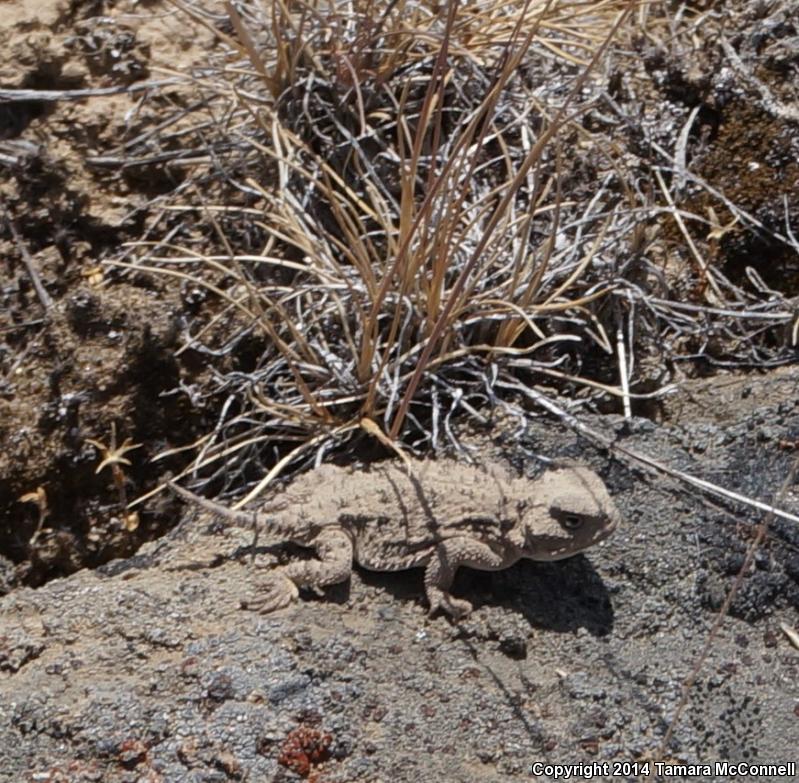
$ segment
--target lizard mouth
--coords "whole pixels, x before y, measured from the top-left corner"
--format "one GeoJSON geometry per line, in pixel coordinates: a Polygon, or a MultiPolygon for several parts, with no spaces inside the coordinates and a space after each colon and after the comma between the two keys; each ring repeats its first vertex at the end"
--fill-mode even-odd
{"type": "Polygon", "coordinates": [[[586,545],[586,547],[592,546],[604,540],[614,533],[621,523],[621,518],[619,514],[614,514],[608,518],[607,523],[600,528],[596,529],[586,545]]]}
{"type": "Polygon", "coordinates": [[[621,516],[616,512],[606,518],[601,526],[597,526],[591,533],[584,531],[582,536],[577,536],[569,540],[553,536],[549,537],[537,536],[535,540],[528,542],[528,550],[535,553],[529,556],[532,560],[545,561],[553,561],[565,559],[584,552],[609,537],[621,523],[621,516]]]}
{"type": "Polygon", "coordinates": [[[595,533],[595,540],[601,540],[610,535],[620,526],[622,521],[621,516],[618,512],[616,512],[609,516],[606,525],[595,533]]]}

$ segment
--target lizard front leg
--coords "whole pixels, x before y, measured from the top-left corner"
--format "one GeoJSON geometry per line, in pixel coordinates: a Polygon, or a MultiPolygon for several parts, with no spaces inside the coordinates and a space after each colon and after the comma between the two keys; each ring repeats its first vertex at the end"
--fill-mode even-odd
{"type": "Polygon", "coordinates": [[[440,608],[456,620],[471,613],[472,605],[466,600],[453,598],[449,592],[458,567],[465,566],[481,570],[496,570],[509,565],[509,558],[502,552],[497,552],[486,544],[465,536],[460,536],[447,539],[438,544],[431,560],[427,566],[424,579],[426,593],[430,606],[430,615],[440,608]]]}
{"type": "Polygon", "coordinates": [[[311,543],[315,550],[316,560],[300,561],[272,569],[266,579],[258,585],[259,596],[256,600],[247,602],[247,607],[263,613],[271,612],[286,606],[298,598],[300,588],[307,587],[318,590],[326,586],[346,581],[351,576],[353,560],[353,545],[349,536],[341,528],[334,527],[323,529],[311,543]]]}

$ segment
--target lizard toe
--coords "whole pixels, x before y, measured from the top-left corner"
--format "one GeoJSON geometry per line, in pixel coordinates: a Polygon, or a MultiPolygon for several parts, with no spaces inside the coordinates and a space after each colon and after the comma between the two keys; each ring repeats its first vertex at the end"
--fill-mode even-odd
{"type": "Polygon", "coordinates": [[[439,610],[443,611],[453,619],[458,620],[463,619],[471,613],[473,608],[472,604],[467,600],[455,598],[449,594],[439,590],[429,592],[428,597],[430,606],[429,613],[431,616],[439,610]]]}
{"type": "Polygon", "coordinates": [[[457,599],[447,595],[447,600],[442,606],[445,612],[454,620],[459,620],[464,618],[471,614],[473,607],[469,601],[462,599],[457,599]]]}

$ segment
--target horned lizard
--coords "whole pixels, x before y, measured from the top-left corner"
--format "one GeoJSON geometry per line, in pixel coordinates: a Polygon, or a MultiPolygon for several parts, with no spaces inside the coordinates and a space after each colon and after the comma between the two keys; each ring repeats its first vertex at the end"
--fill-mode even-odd
{"type": "Polygon", "coordinates": [[[265,506],[253,512],[233,511],[171,483],[171,488],[183,498],[233,524],[314,549],[316,558],[273,567],[256,603],[248,606],[268,613],[297,600],[299,588],[319,589],[349,579],[354,562],[369,570],[392,571],[425,567],[424,583],[431,614],[440,608],[455,618],[466,616],[472,609],[470,602],[452,597],[449,592],[456,571],[460,565],[482,570],[501,570],[524,558],[546,561],[570,557],[611,535],[621,518],[601,478],[589,468],[572,466],[550,470],[534,481],[514,475],[497,463],[473,467],[450,459],[410,460],[408,467],[397,461],[377,463],[362,472],[327,464],[299,476],[265,506]]]}

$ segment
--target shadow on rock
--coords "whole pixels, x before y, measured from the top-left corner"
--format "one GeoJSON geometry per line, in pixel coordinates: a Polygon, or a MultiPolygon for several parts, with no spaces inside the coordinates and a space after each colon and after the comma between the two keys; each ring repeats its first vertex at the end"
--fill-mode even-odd
{"type": "Polygon", "coordinates": [[[548,563],[523,561],[507,571],[493,574],[493,592],[496,601],[510,604],[520,610],[531,625],[557,632],[572,632],[584,627],[592,636],[605,636],[612,631],[614,614],[609,592],[588,557],[578,555],[568,560],[548,563]]]}
{"type": "MultiPolygon", "coordinates": [[[[452,589],[453,595],[469,600],[476,609],[486,606],[506,605],[521,613],[532,626],[543,628],[558,632],[571,632],[584,627],[592,636],[605,636],[611,632],[613,625],[613,611],[608,590],[588,558],[579,555],[566,561],[547,563],[521,562],[509,569],[499,572],[487,572],[464,568],[459,569],[452,589]]],[[[418,568],[399,572],[379,573],[358,569],[362,581],[369,586],[384,590],[398,601],[415,601],[426,606],[423,582],[423,570],[418,568]]]]}

